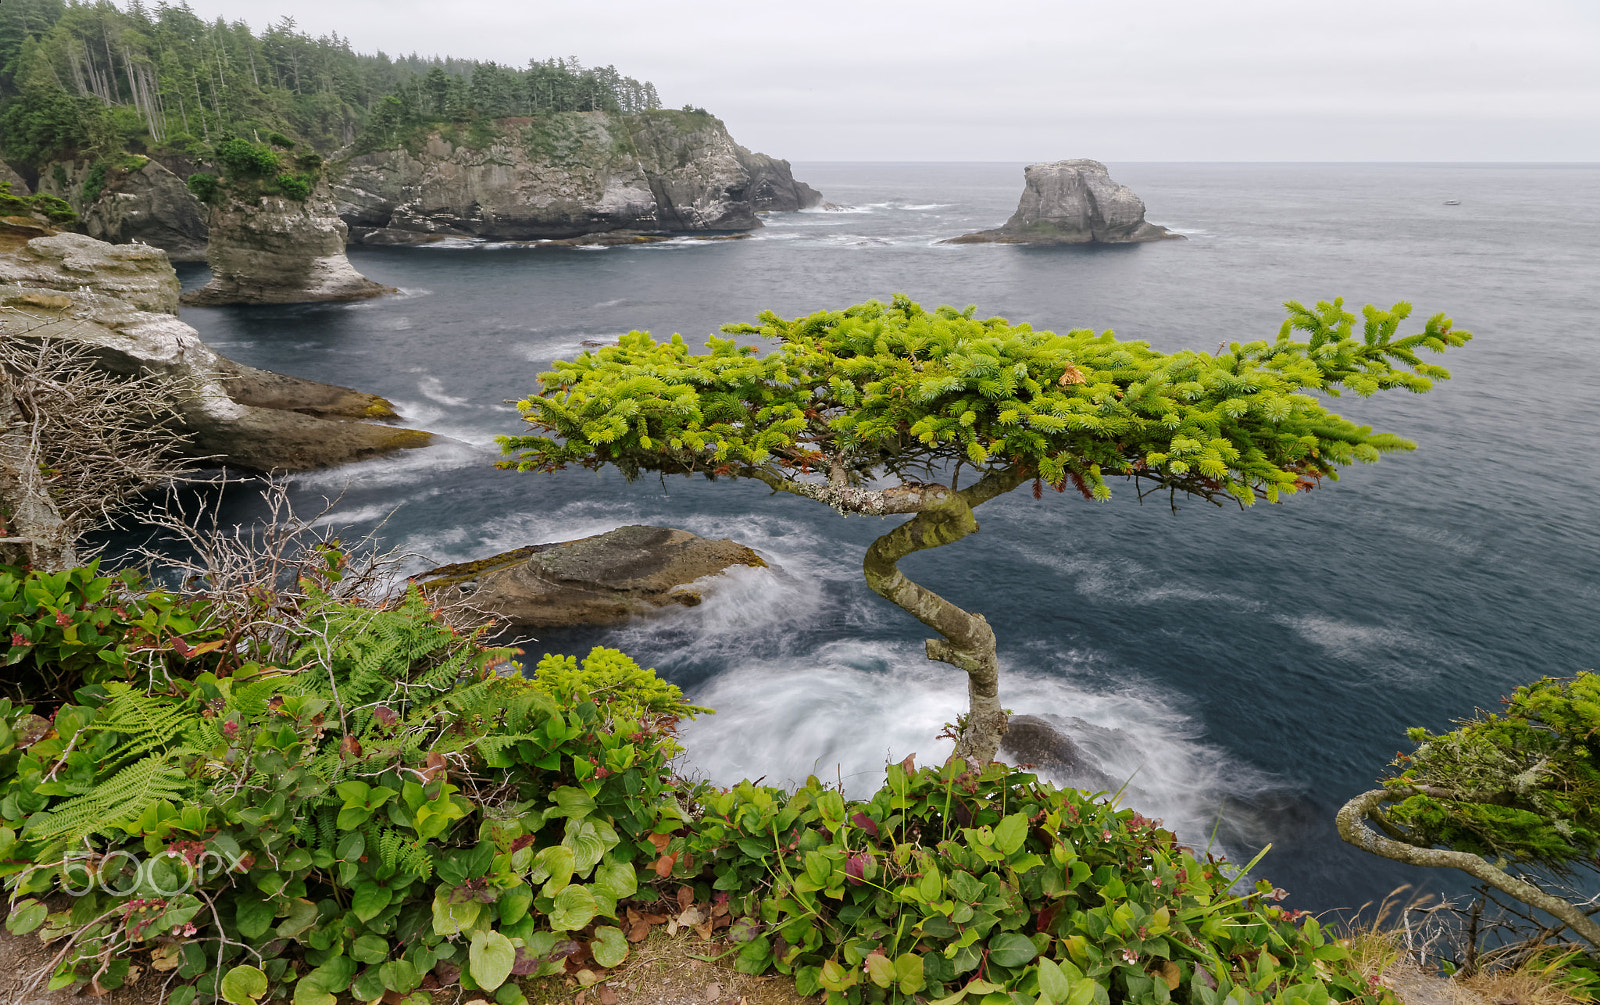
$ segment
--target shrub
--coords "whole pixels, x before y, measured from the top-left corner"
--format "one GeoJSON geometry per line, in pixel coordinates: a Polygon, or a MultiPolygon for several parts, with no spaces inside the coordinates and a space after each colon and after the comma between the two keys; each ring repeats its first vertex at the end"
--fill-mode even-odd
{"type": "Polygon", "coordinates": [[[1264,881],[1236,894],[1243,872],[1196,856],[1153,821],[1075,790],[1061,790],[998,763],[974,772],[954,760],[942,769],[890,766],[886,784],[869,801],[848,802],[813,779],[791,795],[747,783],[703,798],[703,813],[692,832],[667,844],[666,855],[679,854],[714,877],[714,888],[742,896],[749,916],[732,928],[739,971],[792,973],[802,995],[826,990],[830,1002],[908,1001],[913,994],[947,1003],[1165,1003],[1174,998],[1201,1005],[1344,1000],[1377,998],[1349,964],[1349,949],[1327,938],[1316,921],[1272,903],[1283,894],[1264,881]]]}
{"type": "Polygon", "coordinates": [[[280,170],[280,159],[278,154],[266,146],[255,144],[237,137],[232,137],[217,142],[214,147],[215,156],[225,175],[235,179],[258,178],[270,178],[280,170]]]}
{"type": "Polygon", "coordinates": [[[0,632],[10,641],[5,660],[6,688],[17,701],[49,708],[72,701],[82,687],[129,680],[141,672],[165,678],[168,655],[183,659],[216,649],[214,633],[203,630],[207,605],[198,601],[183,601],[163,591],[140,592],[141,578],[132,571],[109,577],[98,575],[95,564],[51,573],[0,565],[0,632]]]}
{"type": "Polygon", "coordinates": [[[94,162],[87,172],[80,191],[80,201],[86,206],[92,203],[104,189],[108,170],[108,164],[103,158],[94,162]]]}
{"type": "Polygon", "coordinates": [[[10,194],[10,182],[0,182],[0,215],[42,215],[53,224],[69,224],[77,220],[77,214],[65,200],[43,193],[27,197],[10,194]]]}
{"type": "Polygon", "coordinates": [[[217,176],[209,173],[199,172],[190,175],[187,180],[187,187],[201,202],[210,204],[216,201],[220,188],[220,183],[217,176]]]}
{"type": "Polygon", "coordinates": [[[276,186],[283,194],[298,201],[303,201],[309,197],[312,186],[312,179],[304,174],[281,173],[275,179],[276,186]]]}
{"type": "Polygon", "coordinates": [[[272,146],[281,148],[287,150],[294,148],[296,144],[292,139],[278,132],[270,132],[267,137],[267,143],[272,146]]]}
{"type": "Polygon", "coordinates": [[[551,972],[580,950],[611,966],[627,951],[620,929],[603,924],[638,887],[633,861],[655,848],[648,835],[680,827],[684,819],[665,769],[672,720],[690,711],[660,693],[630,705],[663,709],[660,718],[627,719],[575,689],[572,675],[542,683],[493,672],[510,654],[452,630],[414,588],[392,606],[336,601],[310,588],[307,608],[281,641],[276,663],[253,662],[149,690],[109,681],[99,704],[63,705],[49,722],[22,705],[0,704],[0,871],[18,896],[7,925],[71,941],[50,984],[116,987],[136,954],[177,975],[176,1005],[201,995],[239,1001],[239,988],[291,987],[298,1003],[328,1003],[345,990],[364,1000],[410,991],[441,961],[469,987],[494,991],[513,973],[551,972]],[[55,913],[29,896],[94,887],[55,913]]]}

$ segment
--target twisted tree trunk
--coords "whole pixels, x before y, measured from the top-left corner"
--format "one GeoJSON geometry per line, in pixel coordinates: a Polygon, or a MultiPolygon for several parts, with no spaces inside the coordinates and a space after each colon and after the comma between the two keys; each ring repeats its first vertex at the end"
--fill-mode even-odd
{"type": "Polygon", "coordinates": [[[827,482],[801,482],[765,469],[747,468],[741,474],[763,481],[771,488],[827,503],[840,512],[879,516],[912,513],[913,518],[876,540],[868,549],[862,567],[869,587],[944,637],[926,641],[927,659],[952,664],[968,673],[969,710],[962,723],[955,755],[975,764],[992,762],[1008,725],[998,697],[998,666],[995,634],[983,616],[965,610],[906,577],[897,567],[898,561],[911,553],[956,542],[980,529],[972,510],[978,505],[1017,487],[1026,479],[1011,469],[990,473],[971,486],[959,491],[944,485],[907,484],[880,490],[849,485],[841,469],[827,482]]]}
{"type": "Polygon", "coordinates": [[[1600,924],[1576,906],[1510,874],[1492,865],[1481,856],[1466,852],[1417,846],[1380,834],[1365,824],[1369,816],[1386,829],[1390,828],[1380,815],[1380,804],[1394,797],[1387,789],[1375,789],[1354,797],[1339,810],[1336,819],[1338,832],[1343,840],[1369,852],[1411,865],[1457,868],[1507,894],[1556,918],[1593,945],[1600,947],[1600,924]]]}

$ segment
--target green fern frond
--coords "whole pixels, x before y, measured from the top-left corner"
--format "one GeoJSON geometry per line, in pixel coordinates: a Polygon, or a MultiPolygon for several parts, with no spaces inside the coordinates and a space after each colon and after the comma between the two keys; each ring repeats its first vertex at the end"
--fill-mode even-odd
{"type": "Polygon", "coordinates": [[[148,808],[159,800],[184,801],[191,783],[179,766],[167,759],[148,756],[125,768],[87,794],[69,800],[29,821],[25,833],[29,838],[43,841],[68,837],[69,843],[93,833],[108,834],[114,828],[138,818],[148,808]]]}

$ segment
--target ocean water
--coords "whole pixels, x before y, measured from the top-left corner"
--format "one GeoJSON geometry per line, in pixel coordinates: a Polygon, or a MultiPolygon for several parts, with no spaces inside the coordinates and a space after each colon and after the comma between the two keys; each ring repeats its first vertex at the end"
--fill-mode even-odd
{"type": "MultiPolygon", "coordinates": [[[[513,405],[550,361],[635,328],[695,339],[768,308],[789,316],[903,292],[930,306],[946,302],[1046,328],[1105,327],[1169,350],[1273,336],[1286,299],[1415,304],[1415,320],[1443,311],[1477,338],[1442,360],[1456,375],[1428,394],[1341,399],[1344,414],[1417,441],[1418,451],[1357,468],[1317,492],[1250,510],[1138,503],[1130,486],[1114,483],[1111,503],[1019,491],[983,507],[981,534],[903,563],[908,574],[990,619],[999,635],[1005,703],[1017,712],[1056,717],[1127,787],[1122,799],[1202,848],[1209,843],[1240,859],[1273,844],[1257,873],[1288,889],[1300,909],[1356,908],[1407,882],[1420,891],[1462,890],[1455,876],[1400,867],[1344,846],[1332,827],[1336,808],[1380,775],[1412,725],[1441,729],[1540,674],[1567,675],[1600,665],[1599,577],[1600,340],[1593,318],[1600,291],[1600,166],[1111,164],[1114,176],[1142,194],[1150,217],[1189,239],[1110,249],[937,245],[936,240],[1003,222],[1021,190],[1020,164],[796,164],[796,173],[842,209],[773,215],[750,239],[587,250],[468,243],[351,251],[356,268],[404,293],[360,304],[188,309],[181,315],[219,350],[239,361],[379,393],[395,401],[408,424],[447,435],[450,443],[292,480],[302,511],[338,499],[327,520],[407,551],[415,569],[645,521],[748,543],[773,565],[725,576],[702,606],[611,628],[553,632],[526,645],[532,655],[620,646],[719,712],[688,727],[689,769],[718,780],[797,781],[812,773],[869,792],[886,761],[942,759],[950,747],[935,736],[965,705],[961,675],[922,658],[923,627],[867,590],[859,572],[864,547],[891,526],[743,483],[496,472],[493,436],[519,429],[513,405]]],[[[230,519],[250,520],[258,505],[244,486],[225,500],[230,519]]],[[[182,267],[186,288],[205,282],[204,267],[182,267]]]]}

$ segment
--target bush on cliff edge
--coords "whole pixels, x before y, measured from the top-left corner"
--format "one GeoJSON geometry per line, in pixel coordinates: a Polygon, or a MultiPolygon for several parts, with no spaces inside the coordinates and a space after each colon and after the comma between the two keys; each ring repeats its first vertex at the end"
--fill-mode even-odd
{"type": "MultiPolygon", "coordinates": [[[[791,974],[802,992],[826,991],[831,1002],[1165,1003],[1174,998],[1200,1005],[1379,1000],[1313,919],[1277,907],[1269,884],[1236,891],[1238,871],[1183,849],[1156,821],[1004,766],[893,767],[873,798],[853,802],[812,779],[792,793],[743,781],[730,790],[683,780],[670,770],[678,718],[702,710],[618,652],[598,650],[584,661],[548,656],[527,676],[499,674],[511,653],[454,626],[414,590],[386,604],[333,596],[342,563],[332,552],[299,586],[296,604],[255,606],[251,646],[214,600],[174,599],[190,630],[118,635],[129,609],[81,640],[109,670],[46,716],[22,701],[0,700],[0,870],[13,899],[7,926],[62,948],[50,985],[117,986],[135,962],[169,987],[170,1002],[291,1000],[297,1005],[330,1005],[337,995],[424,999],[428,989],[457,983],[511,1005],[524,999],[515,977],[566,974],[596,981],[667,916],[729,942],[739,970],[791,974]],[[662,915],[662,892],[676,893],[679,906],[662,915]]],[[[88,573],[73,605],[9,606],[5,631],[29,640],[30,660],[62,660],[69,626],[94,621],[115,592],[88,573]]]]}

